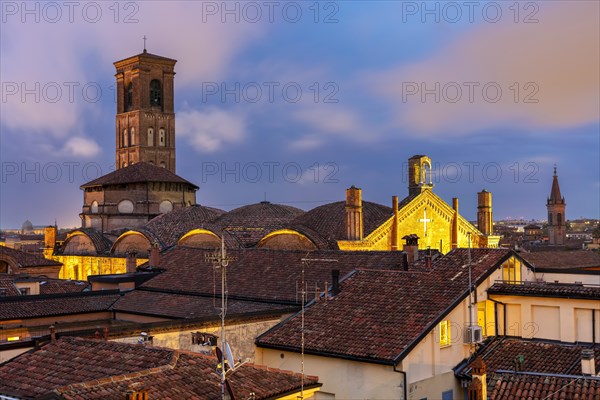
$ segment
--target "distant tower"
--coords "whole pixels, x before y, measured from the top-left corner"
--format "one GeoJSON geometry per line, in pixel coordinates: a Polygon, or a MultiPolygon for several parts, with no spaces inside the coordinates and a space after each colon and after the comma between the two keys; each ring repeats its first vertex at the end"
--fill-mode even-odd
{"type": "Polygon", "coordinates": [[[432,189],[433,187],[431,172],[432,166],[430,158],[424,155],[415,155],[408,160],[408,163],[409,195],[416,195],[422,193],[423,191],[432,189]]]}
{"type": "Polygon", "coordinates": [[[492,205],[492,194],[484,189],[478,193],[478,208],[477,215],[478,229],[485,235],[493,235],[493,228],[492,205]]]}
{"type": "Polygon", "coordinates": [[[115,62],[117,95],[116,134],[116,168],[119,169],[140,162],[145,162],[164,167],[176,174],[175,143],[174,84],[174,67],[177,61],[172,59],[150,54],[144,49],[143,53],[115,62]]]}
{"type": "Polygon", "coordinates": [[[564,199],[561,195],[558,179],[556,172],[556,166],[555,166],[552,186],[550,196],[547,200],[548,222],[549,245],[564,245],[566,237],[565,212],[566,203],[564,199]]]}

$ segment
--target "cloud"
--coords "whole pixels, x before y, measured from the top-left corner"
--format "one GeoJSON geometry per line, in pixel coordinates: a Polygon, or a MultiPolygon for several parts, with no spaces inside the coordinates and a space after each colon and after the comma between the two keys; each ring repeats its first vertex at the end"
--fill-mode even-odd
{"type": "Polygon", "coordinates": [[[178,113],[177,126],[178,136],[182,137],[192,145],[194,149],[202,153],[211,153],[223,149],[226,145],[239,143],[243,141],[247,133],[245,118],[240,112],[228,112],[215,108],[211,108],[203,112],[192,110],[178,113]]]}
{"type": "Polygon", "coordinates": [[[468,31],[439,53],[421,61],[371,75],[367,80],[378,94],[384,94],[397,117],[395,124],[427,135],[463,135],[486,129],[507,126],[530,130],[561,129],[582,126],[599,121],[599,98],[600,42],[599,21],[600,2],[539,2],[538,23],[514,23],[511,16],[496,24],[483,23],[468,31]],[[469,82],[475,82],[473,96],[469,100],[469,82]],[[495,94],[498,87],[503,91],[500,97],[495,94]],[[435,94],[425,94],[423,89],[432,90],[435,94]]]}
{"type": "Polygon", "coordinates": [[[73,137],[68,140],[63,147],[61,153],[66,155],[78,157],[88,158],[92,158],[100,154],[101,150],[100,146],[93,140],[88,138],[80,137],[73,137]]]}

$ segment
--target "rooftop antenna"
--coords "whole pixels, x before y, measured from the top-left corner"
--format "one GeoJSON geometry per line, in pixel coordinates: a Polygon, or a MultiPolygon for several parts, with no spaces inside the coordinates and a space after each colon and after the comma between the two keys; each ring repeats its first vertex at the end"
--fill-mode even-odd
{"type": "MultiPolygon", "coordinates": [[[[305,362],[304,358],[305,352],[305,310],[306,296],[308,292],[305,281],[305,267],[311,262],[327,262],[336,263],[339,261],[335,259],[315,259],[307,258],[309,254],[307,254],[307,257],[301,259],[302,268],[301,273],[302,284],[301,291],[301,300],[302,304],[301,313],[301,392],[299,397],[298,395],[298,399],[303,400],[304,398],[304,388],[305,366],[305,362]]],[[[328,288],[325,286],[326,296],[328,288]]]]}
{"type": "MultiPolygon", "coordinates": [[[[471,249],[471,232],[467,232],[468,240],[468,264],[469,286],[469,327],[473,327],[474,316],[473,313],[473,296],[472,273],[471,249]]],[[[474,346],[472,342],[470,344],[471,353],[474,351],[474,346]]]]}
{"type": "Polygon", "coordinates": [[[232,262],[235,258],[227,256],[225,242],[225,228],[221,235],[221,247],[220,251],[205,255],[205,259],[213,264],[213,267],[220,269],[221,275],[221,307],[220,311],[221,323],[221,346],[224,348],[222,353],[217,347],[217,352],[219,360],[219,366],[221,370],[221,399],[224,400],[226,387],[229,391],[226,372],[233,371],[238,367],[247,362],[248,360],[236,365],[229,345],[226,340],[225,325],[225,318],[227,313],[226,284],[226,270],[231,260],[232,262]],[[229,369],[225,368],[227,362],[229,369]]]}
{"type": "Polygon", "coordinates": [[[143,52],[145,53],[147,52],[146,48],[146,44],[147,38],[144,34],[143,39],[144,43],[144,47],[143,52]]]}

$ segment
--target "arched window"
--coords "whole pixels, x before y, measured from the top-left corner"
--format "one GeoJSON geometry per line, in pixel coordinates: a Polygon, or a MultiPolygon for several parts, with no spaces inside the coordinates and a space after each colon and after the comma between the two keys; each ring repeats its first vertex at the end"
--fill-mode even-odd
{"type": "Polygon", "coordinates": [[[562,226],[562,215],[563,214],[559,213],[557,215],[557,224],[558,226],[562,226]]]}
{"type": "Polygon", "coordinates": [[[123,162],[122,165],[123,168],[127,167],[127,163],[125,162],[123,162]]]}
{"type": "Polygon", "coordinates": [[[149,128],[148,131],[148,136],[147,145],[151,147],[154,146],[154,133],[153,128],[149,128]]]}
{"type": "Polygon", "coordinates": [[[548,216],[548,225],[552,226],[553,224],[553,222],[552,213],[549,213],[548,216]]]}
{"type": "Polygon", "coordinates": [[[130,111],[133,107],[133,86],[131,81],[127,87],[127,88],[125,96],[125,111],[130,111]]]}
{"type": "Polygon", "coordinates": [[[94,200],[91,205],[91,213],[95,214],[98,213],[98,202],[94,200]]]}
{"type": "Polygon", "coordinates": [[[165,168],[166,168],[166,163],[163,161],[160,162],[160,167],[165,168]]]}
{"type": "Polygon", "coordinates": [[[135,137],[135,128],[131,128],[131,141],[130,139],[131,146],[134,146],[136,142],[135,137]]]}
{"type": "Polygon", "coordinates": [[[128,138],[128,133],[127,129],[124,129],[123,134],[123,147],[128,147],[129,143],[128,138]]]}
{"type": "Polygon", "coordinates": [[[161,128],[159,131],[159,146],[163,147],[166,146],[166,137],[164,128],[161,128]]]}
{"type": "Polygon", "coordinates": [[[160,81],[156,79],[155,79],[150,82],[150,105],[153,106],[161,106],[162,104],[162,94],[160,81]]]}

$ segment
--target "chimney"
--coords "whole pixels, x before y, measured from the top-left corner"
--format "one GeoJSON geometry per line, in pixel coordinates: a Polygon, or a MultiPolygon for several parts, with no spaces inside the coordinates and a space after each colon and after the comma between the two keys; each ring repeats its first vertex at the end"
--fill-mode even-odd
{"type": "Polygon", "coordinates": [[[332,284],[331,295],[334,296],[338,295],[340,293],[339,282],[339,277],[340,271],[336,269],[332,269],[332,284]]]}
{"type": "Polygon", "coordinates": [[[56,244],[57,230],[57,226],[48,226],[44,228],[44,252],[43,250],[44,257],[48,258],[52,256],[54,252],[54,249],[56,244]]]}
{"type": "Polygon", "coordinates": [[[158,242],[154,242],[151,249],[150,248],[149,262],[149,266],[152,267],[159,267],[160,261],[160,251],[158,242]]]}
{"type": "Polygon", "coordinates": [[[469,386],[468,393],[468,400],[486,400],[487,398],[486,368],[485,364],[479,355],[471,365],[472,371],[472,381],[469,386]]]}
{"type": "Polygon", "coordinates": [[[54,325],[50,325],[49,328],[51,340],[51,342],[55,342],[56,340],[56,329],[54,325]]]}
{"type": "Polygon", "coordinates": [[[392,198],[393,218],[391,236],[391,250],[396,252],[399,248],[398,227],[398,196],[393,196],[392,198]]]}
{"type": "Polygon", "coordinates": [[[104,327],[103,332],[103,337],[105,341],[108,341],[109,334],[109,330],[108,327],[104,327]]]}
{"type": "Polygon", "coordinates": [[[587,375],[596,376],[594,349],[590,348],[588,349],[583,349],[581,353],[581,360],[582,374],[587,375]]]}
{"type": "Polygon", "coordinates": [[[347,240],[363,240],[363,226],[362,203],[362,190],[353,186],[346,190],[345,219],[345,231],[347,240]]]}
{"type": "Polygon", "coordinates": [[[454,212],[452,222],[452,249],[456,249],[458,246],[458,198],[453,198],[452,200],[454,212]]]}
{"type": "Polygon", "coordinates": [[[412,235],[407,235],[402,238],[406,241],[402,250],[407,254],[408,258],[408,263],[410,264],[418,260],[419,258],[418,245],[418,241],[419,237],[415,234],[410,234],[412,235]]]}
{"type": "Polygon", "coordinates": [[[485,235],[492,235],[493,233],[492,201],[492,194],[484,189],[478,193],[478,209],[477,213],[478,229],[485,235]]]}
{"type": "Polygon", "coordinates": [[[432,259],[431,255],[427,255],[425,260],[426,264],[426,268],[429,270],[433,269],[432,268],[432,259]]]}
{"type": "Polygon", "coordinates": [[[136,258],[136,252],[134,251],[129,251],[126,256],[126,273],[135,273],[137,269],[136,258]]]}
{"type": "Polygon", "coordinates": [[[408,253],[404,252],[403,251],[402,258],[402,262],[403,270],[408,272],[409,268],[408,253]]]}

